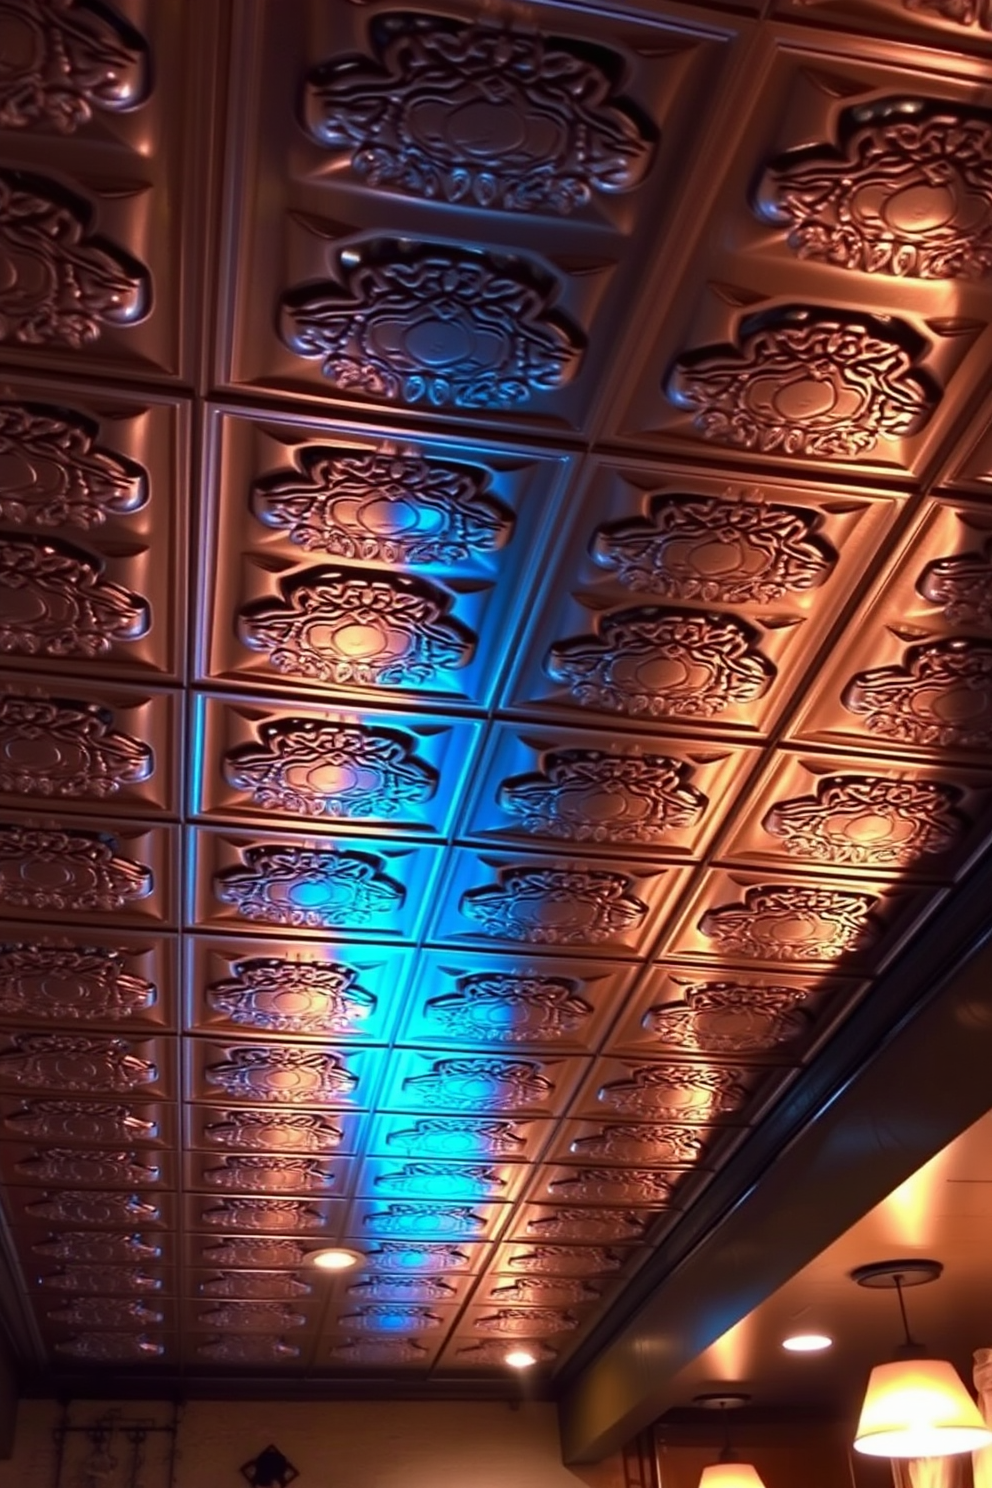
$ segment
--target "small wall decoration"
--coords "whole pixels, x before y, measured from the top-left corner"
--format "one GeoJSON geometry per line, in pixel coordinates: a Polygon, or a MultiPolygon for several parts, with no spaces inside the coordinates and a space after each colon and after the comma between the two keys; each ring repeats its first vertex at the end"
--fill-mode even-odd
{"type": "Polygon", "coordinates": [[[285,1488],[299,1476],[298,1470],[292,1465],[276,1446],[270,1444],[261,1451],[256,1458],[242,1466],[241,1473],[253,1488],[285,1488]]]}

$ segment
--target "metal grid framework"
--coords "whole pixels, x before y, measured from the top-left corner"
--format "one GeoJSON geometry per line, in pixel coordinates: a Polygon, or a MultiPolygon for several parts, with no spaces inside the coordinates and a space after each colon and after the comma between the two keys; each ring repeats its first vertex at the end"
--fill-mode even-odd
{"type": "Polygon", "coordinates": [[[28,1367],[75,1373],[467,1376],[499,1372],[509,1343],[524,1340],[552,1375],[739,1144],[978,858],[992,829],[992,450],[985,402],[992,356],[992,17],[986,0],[802,0],[704,7],[672,3],[401,7],[386,0],[6,1],[0,7],[0,793],[0,1172],[24,1295],[10,1316],[28,1367]],[[336,1282],[314,1276],[307,1254],[342,1242],[364,1252],[366,1265],[336,1282]]]}

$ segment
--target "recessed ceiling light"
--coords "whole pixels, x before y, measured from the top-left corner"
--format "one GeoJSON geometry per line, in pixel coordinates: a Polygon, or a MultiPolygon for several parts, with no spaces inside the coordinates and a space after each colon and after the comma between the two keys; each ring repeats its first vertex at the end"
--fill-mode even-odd
{"type": "Polygon", "coordinates": [[[810,1332],[792,1335],[782,1340],[782,1347],[789,1352],[800,1353],[813,1353],[825,1350],[832,1346],[833,1340],[828,1335],[810,1332]]]}
{"type": "Polygon", "coordinates": [[[308,1264],[322,1270],[333,1271],[344,1271],[359,1265],[364,1259],[363,1255],[356,1251],[343,1248],[328,1248],[309,1253],[306,1259],[308,1264]]]}
{"type": "Polygon", "coordinates": [[[513,1349],[506,1354],[505,1359],[506,1364],[515,1369],[526,1369],[536,1364],[537,1360],[535,1355],[524,1349],[513,1349]]]}

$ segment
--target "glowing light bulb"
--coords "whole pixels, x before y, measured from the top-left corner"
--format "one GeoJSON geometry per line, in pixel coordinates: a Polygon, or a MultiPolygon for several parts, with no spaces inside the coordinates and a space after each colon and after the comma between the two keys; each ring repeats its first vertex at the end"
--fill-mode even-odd
{"type": "Polygon", "coordinates": [[[365,1258],[358,1252],[342,1248],[329,1248],[312,1252],[307,1257],[307,1263],[321,1270],[332,1271],[344,1271],[359,1265],[365,1258]]]}
{"type": "Polygon", "coordinates": [[[526,1369],[537,1363],[537,1357],[526,1349],[518,1348],[509,1351],[505,1357],[506,1364],[515,1369],[526,1369]]]}
{"type": "Polygon", "coordinates": [[[827,1335],[819,1333],[804,1333],[789,1336],[783,1339],[781,1345],[783,1349],[795,1353],[813,1353],[822,1351],[832,1347],[833,1339],[827,1335]]]}

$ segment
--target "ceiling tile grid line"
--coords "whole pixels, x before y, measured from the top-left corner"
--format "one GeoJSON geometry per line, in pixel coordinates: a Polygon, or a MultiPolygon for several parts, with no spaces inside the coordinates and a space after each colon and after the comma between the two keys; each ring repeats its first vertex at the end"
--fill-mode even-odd
{"type": "Polygon", "coordinates": [[[676,4],[652,14],[556,5],[481,23],[458,1],[402,12],[385,1],[200,8],[18,0],[9,8],[14,76],[0,85],[0,234],[12,275],[0,294],[0,1186],[52,1377],[143,1369],[151,1379],[478,1377],[498,1383],[516,1343],[551,1377],[712,1177],[984,851],[992,828],[992,554],[986,504],[992,186],[982,162],[992,136],[989,65],[939,8],[893,0],[831,0],[764,20],[676,4]],[[325,1281],[306,1257],[336,1243],[364,1254],[357,1271],[325,1281]]]}

